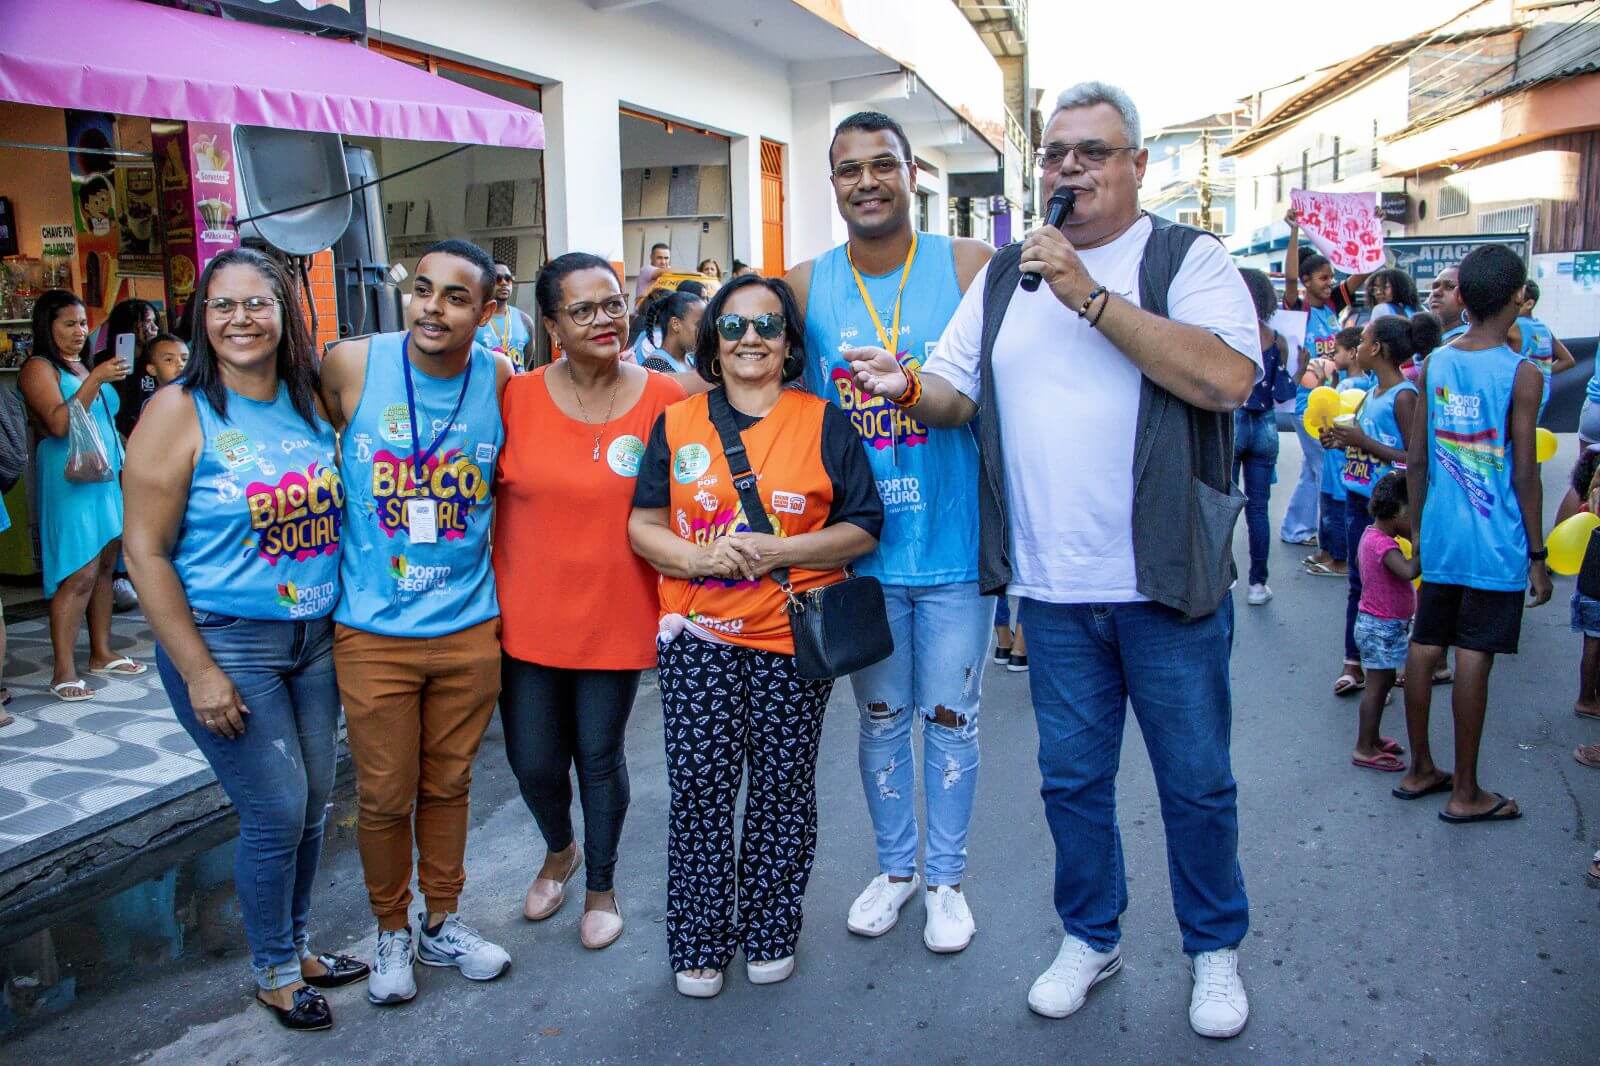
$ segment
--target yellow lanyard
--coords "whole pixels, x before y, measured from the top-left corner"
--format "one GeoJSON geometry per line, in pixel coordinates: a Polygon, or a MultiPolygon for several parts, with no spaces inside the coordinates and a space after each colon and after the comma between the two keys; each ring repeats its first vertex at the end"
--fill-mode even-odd
{"type": "Polygon", "coordinates": [[[489,320],[488,327],[497,343],[496,350],[503,352],[507,352],[509,336],[511,332],[509,322],[509,309],[503,319],[505,326],[505,331],[503,332],[495,326],[494,317],[489,320]]]}
{"type": "Polygon", "coordinates": [[[847,258],[864,304],[873,322],[883,348],[898,359],[902,297],[916,253],[918,244],[918,234],[914,229],[895,298],[892,320],[892,333],[886,333],[861,274],[854,263],[847,243],[846,247],[847,258]]]}

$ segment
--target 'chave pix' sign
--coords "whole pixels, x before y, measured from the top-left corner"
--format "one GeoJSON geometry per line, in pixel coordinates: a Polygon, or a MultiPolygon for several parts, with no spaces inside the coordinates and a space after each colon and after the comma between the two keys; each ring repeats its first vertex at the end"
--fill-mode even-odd
{"type": "Polygon", "coordinates": [[[1300,227],[1316,248],[1329,259],[1338,270],[1348,274],[1369,273],[1384,266],[1382,218],[1377,214],[1377,197],[1375,193],[1325,193],[1291,189],[1291,204],[1297,213],[1300,227]]]}

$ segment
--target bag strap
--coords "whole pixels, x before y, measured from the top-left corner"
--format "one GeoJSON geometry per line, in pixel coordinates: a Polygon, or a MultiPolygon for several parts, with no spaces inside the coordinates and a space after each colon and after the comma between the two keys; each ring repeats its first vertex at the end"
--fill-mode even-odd
{"type": "MultiPolygon", "coordinates": [[[[757,478],[751,467],[734,412],[722,387],[712,388],[707,397],[710,418],[719,435],[724,455],[729,467],[734,486],[739,495],[751,532],[773,536],[774,531],[769,521],[757,487],[757,478]]],[[[771,575],[792,599],[788,568],[779,568],[769,571],[771,575]]]]}

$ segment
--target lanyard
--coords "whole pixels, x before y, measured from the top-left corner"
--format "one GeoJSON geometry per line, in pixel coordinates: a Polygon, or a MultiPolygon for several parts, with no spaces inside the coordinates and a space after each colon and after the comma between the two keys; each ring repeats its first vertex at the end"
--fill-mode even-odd
{"type": "Polygon", "coordinates": [[[417,426],[418,419],[412,372],[408,356],[409,332],[402,342],[401,358],[406,387],[409,423],[413,447],[412,459],[417,482],[422,482],[425,465],[435,454],[448,434],[461,408],[470,383],[473,362],[470,353],[458,398],[451,412],[425,453],[421,449],[417,426]]]}
{"type": "Polygon", "coordinates": [[[504,332],[497,328],[492,316],[487,326],[497,343],[497,350],[504,351],[511,333],[509,317],[509,310],[503,317],[505,328],[504,332]]]}
{"type": "Polygon", "coordinates": [[[860,272],[856,268],[847,243],[846,251],[851,270],[866,308],[871,317],[882,346],[898,360],[901,310],[902,297],[916,253],[918,244],[917,232],[913,230],[911,242],[902,272],[895,299],[892,318],[892,334],[886,332],[860,272]]]}

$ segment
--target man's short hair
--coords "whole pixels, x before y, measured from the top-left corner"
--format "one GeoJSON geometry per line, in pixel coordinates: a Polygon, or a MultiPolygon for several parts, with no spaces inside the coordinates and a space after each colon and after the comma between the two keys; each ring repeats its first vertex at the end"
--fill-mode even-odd
{"type": "Polygon", "coordinates": [[[828,149],[830,167],[833,162],[832,152],[839,135],[848,130],[856,130],[864,132],[891,131],[899,142],[904,153],[904,158],[909,161],[913,159],[911,146],[902,126],[894,119],[886,114],[876,111],[860,111],[852,114],[841,120],[836,127],[828,149]]]}
{"type": "Polygon", "coordinates": [[[1541,296],[1541,291],[1537,282],[1529,279],[1524,286],[1524,300],[1529,300],[1537,304],[1541,296]]]}
{"type": "Polygon", "coordinates": [[[1508,246],[1496,243],[1483,245],[1468,253],[1458,266],[1458,285],[1460,298],[1471,316],[1479,322],[1498,313],[1519,296],[1527,279],[1526,266],[1520,257],[1508,246]]]}
{"type": "Polygon", "coordinates": [[[671,250],[670,245],[664,242],[658,242],[653,244],[650,250],[651,257],[659,250],[664,250],[670,253],[671,250]]]}
{"type": "Polygon", "coordinates": [[[496,282],[495,262],[489,254],[476,244],[466,240],[453,238],[439,241],[427,248],[423,254],[423,258],[435,254],[444,254],[463,259],[477,267],[481,276],[481,296],[484,302],[493,299],[496,282]]]}
{"type": "Polygon", "coordinates": [[[1062,110],[1090,107],[1099,104],[1107,104],[1115,108],[1121,115],[1129,145],[1136,148],[1142,147],[1142,128],[1137,108],[1126,92],[1120,88],[1101,81],[1085,81],[1069,87],[1058,96],[1051,120],[1062,110]]]}

